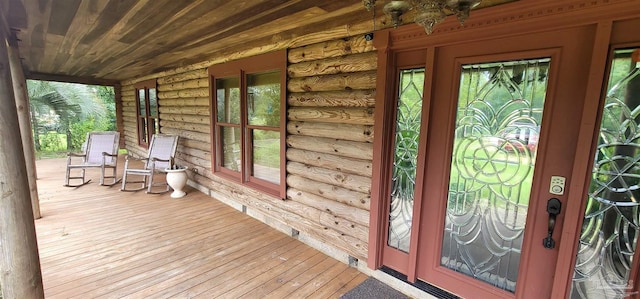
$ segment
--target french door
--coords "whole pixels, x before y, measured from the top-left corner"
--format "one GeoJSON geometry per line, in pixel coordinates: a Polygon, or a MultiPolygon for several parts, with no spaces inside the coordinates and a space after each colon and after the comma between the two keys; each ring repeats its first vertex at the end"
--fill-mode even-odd
{"type": "Polygon", "coordinates": [[[383,175],[380,184],[389,197],[385,207],[382,264],[406,275],[409,280],[422,280],[467,298],[549,298],[553,282],[568,195],[584,104],[592,50],[595,31],[594,27],[577,28],[436,47],[390,52],[388,59],[394,73],[387,76],[396,88],[386,94],[395,113],[386,116],[395,124],[388,150],[392,157],[385,162],[390,171],[383,175]]]}

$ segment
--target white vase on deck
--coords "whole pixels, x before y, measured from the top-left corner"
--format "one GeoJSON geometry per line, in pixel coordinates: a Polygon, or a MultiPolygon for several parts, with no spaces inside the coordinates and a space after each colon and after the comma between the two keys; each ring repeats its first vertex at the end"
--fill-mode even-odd
{"type": "Polygon", "coordinates": [[[176,169],[168,169],[170,168],[165,169],[166,175],[166,180],[168,185],[174,190],[170,196],[173,198],[180,198],[185,196],[187,194],[183,190],[186,184],[188,177],[186,171],[189,167],[180,167],[176,169]]]}

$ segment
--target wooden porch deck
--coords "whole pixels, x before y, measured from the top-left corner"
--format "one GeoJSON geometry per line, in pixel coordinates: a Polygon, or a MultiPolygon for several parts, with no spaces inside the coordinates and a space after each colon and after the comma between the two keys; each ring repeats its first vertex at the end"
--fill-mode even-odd
{"type": "Polygon", "coordinates": [[[38,185],[42,218],[36,221],[36,225],[45,294],[47,298],[320,298],[337,298],[366,279],[366,275],[212,198],[193,189],[183,199],[171,199],[168,194],[158,195],[145,194],[143,190],[135,193],[120,192],[118,186],[108,187],[98,185],[98,171],[87,171],[93,183],[77,188],[63,187],[65,159],[50,159],[37,161],[38,185]]]}

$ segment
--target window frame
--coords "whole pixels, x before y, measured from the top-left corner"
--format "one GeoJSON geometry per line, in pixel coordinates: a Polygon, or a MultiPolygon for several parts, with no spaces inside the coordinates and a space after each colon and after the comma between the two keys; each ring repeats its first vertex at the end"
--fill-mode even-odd
{"type": "Polygon", "coordinates": [[[145,148],[148,148],[152,136],[155,132],[155,126],[157,123],[157,131],[160,132],[160,116],[159,107],[160,109],[157,85],[157,80],[153,79],[144,81],[134,84],[135,91],[137,134],[138,145],[145,148]],[[155,90],[156,100],[156,111],[157,115],[151,115],[149,91],[152,89],[155,90]],[[144,89],[145,99],[145,115],[140,115],[140,91],[144,89]],[[146,135],[144,135],[143,127],[145,124],[142,119],[146,120],[146,135]],[[145,141],[143,137],[146,137],[145,141]]]}
{"type": "Polygon", "coordinates": [[[286,50],[281,50],[211,66],[207,69],[209,78],[210,94],[211,150],[212,155],[211,162],[211,170],[213,174],[228,180],[234,181],[263,193],[282,199],[286,198],[286,126],[287,120],[286,113],[287,109],[286,92],[287,75],[286,71],[287,63],[287,55],[286,50]],[[275,131],[272,126],[249,125],[248,114],[249,108],[247,104],[247,76],[278,70],[280,81],[280,101],[279,126],[277,130],[279,134],[280,157],[279,161],[280,175],[278,184],[253,176],[251,170],[253,163],[253,143],[252,132],[257,129],[262,130],[275,131]],[[228,79],[237,78],[239,82],[240,100],[240,124],[236,125],[224,122],[218,122],[217,89],[217,79],[228,79]],[[240,127],[240,172],[224,167],[222,131],[223,128],[240,127]]]}

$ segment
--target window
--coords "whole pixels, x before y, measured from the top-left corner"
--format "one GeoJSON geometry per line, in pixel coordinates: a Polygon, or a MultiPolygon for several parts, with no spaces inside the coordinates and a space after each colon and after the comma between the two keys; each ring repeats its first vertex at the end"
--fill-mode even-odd
{"type": "Polygon", "coordinates": [[[286,75],[286,51],[279,51],[271,53],[213,66],[208,69],[210,78],[212,116],[212,170],[216,174],[277,197],[285,198],[285,171],[286,103],[285,99],[286,75]]]}
{"type": "Polygon", "coordinates": [[[148,147],[152,135],[160,132],[158,105],[157,90],[156,80],[149,80],[135,84],[136,97],[138,140],[139,146],[148,147]]]}

